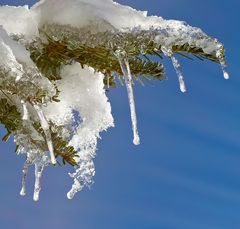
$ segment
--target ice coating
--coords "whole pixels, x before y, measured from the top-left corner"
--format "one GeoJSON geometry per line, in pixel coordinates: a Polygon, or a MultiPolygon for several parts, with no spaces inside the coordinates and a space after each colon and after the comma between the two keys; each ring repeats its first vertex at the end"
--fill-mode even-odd
{"type": "Polygon", "coordinates": [[[25,120],[29,120],[29,115],[27,105],[25,101],[23,100],[21,100],[22,105],[23,109],[23,114],[22,119],[25,120]]]}
{"type": "Polygon", "coordinates": [[[161,45],[167,46],[180,45],[187,43],[191,46],[202,48],[207,53],[212,54],[216,52],[221,44],[215,39],[208,37],[201,29],[190,26],[185,22],[173,20],[166,20],[157,16],[147,16],[146,11],[138,11],[130,7],[119,4],[111,0],[94,0],[90,2],[86,0],[58,0],[58,4],[55,4],[55,0],[41,0],[29,9],[25,7],[16,7],[4,6],[0,7],[0,24],[4,25],[4,29],[10,34],[22,34],[27,37],[33,37],[38,36],[38,29],[44,24],[52,24],[69,25],[80,28],[88,26],[90,30],[92,26],[95,30],[97,25],[98,31],[112,30],[114,29],[126,31],[136,28],[144,30],[155,29],[159,30],[159,33],[154,40],[161,45]],[[20,25],[16,26],[16,17],[19,24],[20,25]]]}
{"type": "Polygon", "coordinates": [[[49,97],[53,96],[56,93],[55,88],[51,82],[45,77],[43,77],[32,60],[31,60],[29,51],[23,45],[18,42],[14,40],[9,36],[4,28],[0,24],[0,71],[6,72],[4,76],[0,78],[0,82],[3,80],[7,81],[6,76],[10,79],[14,79],[15,82],[11,83],[17,84],[27,80],[32,82],[33,87],[31,88],[27,87],[23,90],[23,96],[29,96],[37,92],[32,89],[34,88],[36,91],[36,87],[44,89],[48,92],[49,97]]]}
{"type": "Polygon", "coordinates": [[[16,52],[14,53],[13,49],[11,46],[11,40],[8,36],[5,30],[0,25],[0,68],[4,68],[9,69],[13,72],[12,75],[15,75],[16,80],[18,80],[22,77],[23,73],[23,69],[21,64],[17,61],[16,56],[16,52]]]}
{"type": "Polygon", "coordinates": [[[158,35],[155,38],[155,42],[159,43],[159,45],[171,47],[174,45],[182,45],[187,43],[191,46],[202,48],[205,53],[214,54],[218,48],[220,44],[216,39],[208,37],[201,29],[188,25],[186,22],[174,20],[166,20],[161,17],[155,16],[147,16],[146,11],[138,11],[130,7],[119,4],[111,0],[95,0],[91,1],[85,0],[72,0],[70,5],[68,0],[58,0],[58,4],[54,4],[55,0],[41,0],[33,6],[30,10],[34,16],[40,28],[45,23],[54,23],[62,25],[71,25],[79,28],[88,26],[91,31],[91,27],[95,29],[98,28],[98,31],[112,30],[114,29],[128,32],[134,28],[138,28],[141,30],[147,30],[154,29],[159,31],[158,35]]]}

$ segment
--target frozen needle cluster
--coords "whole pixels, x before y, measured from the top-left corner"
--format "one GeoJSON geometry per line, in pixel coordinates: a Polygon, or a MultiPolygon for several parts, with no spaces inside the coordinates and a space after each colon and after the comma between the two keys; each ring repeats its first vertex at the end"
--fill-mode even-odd
{"type": "Polygon", "coordinates": [[[125,82],[128,94],[134,139],[133,143],[137,146],[140,142],[138,130],[133,88],[133,80],[139,78],[164,80],[164,69],[162,63],[151,61],[151,56],[170,57],[179,79],[180,91],[185,92],[186,88],[179,61],[174,54],[189,55],[213,61],[221,65],[226,79],[228,79],[223,45],[216,40],[208,36],[198,28],[192,27],[183,22],[174,20],[168,20],[155,16],[147,16],[147,12],[138,11],[109,0],[42,0],[30,8],[26,6],[15,7],[5,6],[0,6],[0,122],[6,127],[7,133],[2,140],[6,141],[13,134],[17,154],[26,154],[26,161],[23,167],[23,173],[21,195],[26,195],[26,180],[29,167],[35,165],[35,177],[34,200],[38,201],[41,188],[40,180],[45,166],[58,164],[60,157],[63,162],[74,166],[76,172],[69,174],[73,179],[73,184],[66,197],[70,199],[85,186],[91,185],[95,171],[93,161],[96,152],[97,142],[101,132],[114,125],[110,104],[105,93],[105,87],[114,86],[116,77],[125,82]]]}

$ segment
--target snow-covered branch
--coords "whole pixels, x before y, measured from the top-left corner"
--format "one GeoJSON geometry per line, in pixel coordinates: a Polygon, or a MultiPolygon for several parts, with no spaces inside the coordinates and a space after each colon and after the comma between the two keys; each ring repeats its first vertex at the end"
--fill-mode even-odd
{"type": "Polygon", "coordinates": [[[105,93],[106,87],[115,86],[117,77],[126,84],[129,101],[134,139],[134,145],[140,143],[137,125],[137,119],[133,88],[133,81],[143,78],[150,80],[164,80],[165,67],[160,63],[162,58],[166,57],[171,59],[179,80],[180,90],[185,93],[186,88],[180,63],[175,54],[189,58],[196,57],[200,59],[205,59],[221,64],[224,74],[224,78],[228,79],[223,45],[217,40],[208,36],[198,28],[192,27],[184,22],[173,20],[165,20],[161,17],[147,16],[146,12],[138,11],[126,6],[121,5],[110,0],[49,0],[41,0],[31,8],[4,6],[0,7],[0,122],[5,125],[7,132],[4,141],[12,134],[17,147],[15,151],[19,154],[26,154],[26,161],[23,167],[23,173],[21,195],[26,195],[26,180],[29,167],[35,164],[35,179],[34,200],[38,201],[41,188],[40,180],[44,167],[60,163],[58,157],[62,158],[63,164],[67,163],[75,167],[76,172],[69,175],[73,178],[73,185],[67,195],[70,200],[85,186],[92,185],[95,172],[93,161],[96,153],[98,139],[102,131],[114,126],[110,103],[105,93]],[[158,57],[159,61],[153,62],[152,56],[158,57]]]}

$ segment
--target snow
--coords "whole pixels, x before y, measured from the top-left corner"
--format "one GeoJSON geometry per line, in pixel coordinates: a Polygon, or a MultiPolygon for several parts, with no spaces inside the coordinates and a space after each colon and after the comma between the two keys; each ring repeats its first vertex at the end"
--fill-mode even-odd
{"type": "Polygon", "coordinates": [[[71,176],[74,180],[74,184],[68,195],[68,198],[76,193],[80,188],[77,184],[81,184],[81,188],[86,185],[90,185],[95,172],[94,166],[92,161],[95,156],[97,145],[97,140],[100,136],[100,132],[104,131],[113,126],[113,118],[111,112],[111,107],[106,96],[103,82],[104,74],[94,72],[94,69],[86,67],[83,70],[79,62],[72,65],[64,66],[61,71],[62,80],[59,80],[56,84],[60,91],[62,92],[59,97],[60,101],[59,103],[53,103],[43,109],[45,113],[50,120],[59,125],[74,126],[74,130],[66,135],[66,139],[70,133],[72,137],[69,142],[69,145],[73,146],[78,152],[79,157],[75,159],[78,163],[78,168],[71,176]],[[74,120],[73,112],[80,114],[81,120],[74,120]]]}
{"type": "Polygon", "coordinates": [[[0,23],[7,32],[8,34],[23,35],[28,39],[31,39],[37,36],[38,36],[38,31],[37,22],[32,12],[25,6],[21,6],[17,7],[13,6],[0,6],[0,23]]]}
{"type": "Polygon", "coordinates": [[[69,1],[63,0],[58,0],[58,4],[55,4],[55,0],[43,0],[36,4],[32,9],[38,19],[39,25],[42,25],[49,22],[58,24],[63,25],[70,25],[81,28],[93,23],[100,23],[104,27],[109,24],[109,28],[113,27],[117,29],[126,28],[131,28],[137,26],[141,24],[146,25],[145,27],[149,29],[150,23],[147,26],[145,20],[146,18],[146,12],[139,11],[135,10],[130,7],[121,5],[110,0],[94,0],[90,1],[86,0],[71,0],[71,4],[69,4],[69,1]],[[131,20],[128,19],[131,18],[131,20]]]}
{"type": "Polygon", "coordinates": [[[23,73],[23,68],[21,64],[17,62],[15,54],[12,49],[10,39],[6,33],[6,32],[0,25],[0,67],[6,69],[6,70],[10,70],[10,68],[12,72],[16,74],[16,79],[20,79],[22,77],[23,73]]]}
{"type": "MultiPolygon", "coordinates": [[[[215,55],[221,65],[225,79],[229,78],[227,71],[222,44],[215,39],[209,37],[199,28],[192,27],[184,22],[173,20],[168,20],[155,16],[147,16],[147,11],[138,11],[128,6],[121,5],[111,0],[57,0],[41,0],[32,7],[24,6],[20,7],[6,6],[0,6],[0,71],[4,73],[0,80],[0,84],[7,83],[17,85],[23,85],[19,90],[19,94],[11,97],[22,116],[23,129],[14,132],[14,140],[19,147],[18,154],[27,154],[27,159],[23,167],[23,171],[21,195],[26,195],[26,178],[29,167],[35,164],[35,184],[33,200],[38,201],[41,188],[40,181],[44,167],[56,163],[50,129],[49,122],[63,127],[62,138],[79,153],[75,159],[77,164],[74,172],[69,174],[73,180],[73,184],[66,196],[70,199],[85,186],[91,186],[95,172],[93,160],[96,155],[97,142],[100,137],[100,133],[115,125],[111,112],[111,106],[105,93],[105,87],[103,83],[104,75],[87,66],[82,67],[79,63],[72,62],[67,65],[61,67],[60,75],[62,79],[54,82],[60,91],[59,98],[61,102],[51,102],[51,98],[56,94],[55,86],[42,74],[31,59],[30,54],[26,47],[29,43],[39,38],[39,29],[48,25],[63,25],[73,28],[87,28],[93,33],[108,31],[115,32],[137,33],[141,31],[147,31],[152,35],[152,39],[165,55],[171,59],[177,74],[181,91],[185,93],[186,89],[179,61],[175,57],[172,50],[173,46],[187,44],[201,49],[208,54],[215,55]],[[47,92],[42,104],[30,102],[26,99],[33,97],[38,88],[47,92]],[[34,129],[32,122],[40,122],[45,138],[34,129]],[[41,143],[46,142],[49,151],[33,144],[30,139],[41,143]]],[[[115,54],[118,59],[124,78],[127,90],[131,115],[133,135],[133,142],[136,146],[141,143],[138,132],[136,112],[133,89],[133,82],[127,52],[120,47],[115,54]]],[[[142,54],[144,54],[145,47],[143,43],[142,54]]]]}

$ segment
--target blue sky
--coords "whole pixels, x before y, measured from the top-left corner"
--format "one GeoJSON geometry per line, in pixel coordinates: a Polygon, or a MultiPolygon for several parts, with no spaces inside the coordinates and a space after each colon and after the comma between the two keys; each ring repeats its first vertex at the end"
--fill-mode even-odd
{"type": "MultiPolygon", "coordinates": [[[[136,100],[141,138],[141,145],[137,147],[132,144],[132,136],[126,90],[123,86],[110,90],[109,95],[115,120],[116,127],[103,134],[98,149],[98,155],[96,159],[96,173],[95,182],[90,191],[86,189],[77,195],[74,200],[68,201],[65,195],[71,184],[71,180],[66,173],[69,168],[47,168],[44,173],[40,202],[36,203],[32,201],[33,176],[31,170],[28,183],[29,191],[28,197],[23,198],[19,195],[22,165],[25,158],[15,156],[13,143],[1,143],[0,158],[1,163],[0,172],[0,222],[1,228],[57,228],[98,229],[103,228],[126,229],[130,228],[149,229],[231,229],[240,228],[240,115],[239,41],[240,31],[237,23],[240,19],[239,13],[240,3],[235,0],[224,1],[210,0],[199,1],[195,0],[118,0],[118,2],[130,5],[137,9],[148,10],[150,14],[159,15],[165,18],[183,20],[194,26],[200,27],[210,35],[216,37],[224,43],[227,51],[228,68],[231,78],[228,82],[224,80],[219,66],[209,62],[192,61],[181,59],[188,89],[187,94],[181,94],[178,89],[177,77],[169,61],[163,61],[166,65],[168,80],[143,87],[139,84],[135,88],[136,100]]],[[[1,4],[17,5],[22,4],[30,4],[35,1],[20,1],[0,0],[1,4]]],[[[1,136],[5,131],[1,129],[1,136]]]]}

